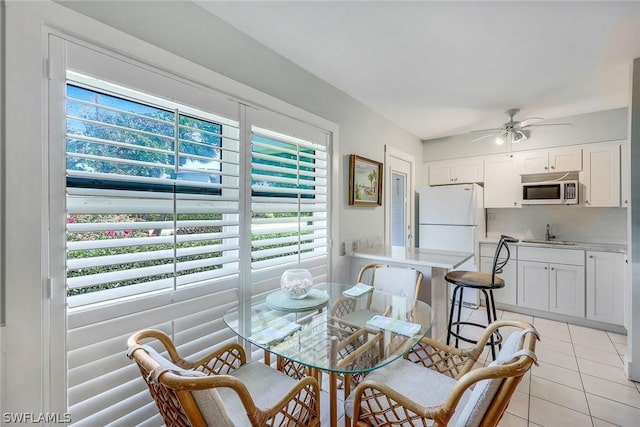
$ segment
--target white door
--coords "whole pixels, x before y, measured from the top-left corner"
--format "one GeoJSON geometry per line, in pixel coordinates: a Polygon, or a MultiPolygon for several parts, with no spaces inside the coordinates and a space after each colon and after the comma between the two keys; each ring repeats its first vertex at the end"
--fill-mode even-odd
{"type": "Polygon", "coordinates": [[[414,247],[413,213],[414,209],[414,178],[415,164],[413,156],[391,147],[385,146],[385,174],[384,178],[385,188],[385,241],[387,245],[409,247],[414,247]]]}

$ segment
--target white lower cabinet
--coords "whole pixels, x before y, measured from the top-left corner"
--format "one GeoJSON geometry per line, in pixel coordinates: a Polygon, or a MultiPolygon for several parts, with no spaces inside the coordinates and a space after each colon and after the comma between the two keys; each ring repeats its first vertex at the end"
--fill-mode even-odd
{"type": "Polygon", "coordinates": [[[585,287],[584,252],[577,250],[549,249],[534,247],[521,247],[518,251],[518,275],[517,279],[518,287],[518,295],[517,304],[524,307],[568,315],[584,317],[585,313],[585,287]]]}
{"type": "Polygon", "coordinates": [[[532,261],[522,261],[518,260],[518,299],[517,301],[519,306],[540,310],[549,311],[549,280],[548,263],[532,261]]]}
{"type": "MultiPolygon", "coordinates": [[[[497,275],[505,281],[505,288],[497,289],[493,291],[494,299],[495,303],[501,303],[513,305],[517,305],[517,283],[516,260],[510,260],[504,268],[502,273],[497,275]]],[[[481,257],[480,270],[482,272],[491,273],[493,268],[493,257],[481,257]]]]}
{"type": "Polygon", "coordinates": [[[585,316],[585,271],[584,266],[580,266],[557,264],[549,264],[549,275],[550,279],[549,284],[549,311],[562,314],[583,317],[585,316]]]}
{"type": "MultiPolygon", "coordinates": [[[[625,295],[628,290],[630,275],[626,255],[622,253],[570,249],[550,248],[538,246],[511,245],[512,257],[499,276],[505,280],[505,288],[494,291],[494,298],[496,302],[587,319],[617,325],[624,326],[628,316],[625,295]]],[[[480,271],[490,273],[493,266],[493,255],[497,245],[483,242],[480,246],[480,271]]]]}
{"type": "Polygon", "coordinates": [[[625,277],[625,255],[619,253],[586,251],[586,272],[587,306],[586,318],[618,325],[624,325],[625,277]]]}

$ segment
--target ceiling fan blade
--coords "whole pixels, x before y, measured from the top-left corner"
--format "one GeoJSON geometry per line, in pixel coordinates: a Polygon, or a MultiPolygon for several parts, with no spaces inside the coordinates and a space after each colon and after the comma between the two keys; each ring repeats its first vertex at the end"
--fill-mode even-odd
{"type": "Polygon", "coordinates": [[[489,128],[485,129],[477,129],[469,131],[469,133],[483,132],[487,132],[491,131],[493,132],[504,131],[504,128],[489,128]]]}
{"type": "Polygon", "coordinates": [[[545,120],[541,117],[531,117],[524,120],[523,120],[519,123],[519,127],[521,128],[529,126],[537,122],[545,120]]]}
{"type": "Polygon", "coordinates": [[[531,128],[532,127],[544,127],[563,126],[573,126],[573,124],[571,123],[548,123],[546,124],[536,124],[528,125],[527,127],[531,128]]]}
{"type": "Polygon", "coordinates": [[[501,135],[504,131],[503,129],[499,129],[499,132],[496,132],[476,138],[470,141],[471,142],[476,142],[487,138],[494,137],[498,135],[501,135]]]}

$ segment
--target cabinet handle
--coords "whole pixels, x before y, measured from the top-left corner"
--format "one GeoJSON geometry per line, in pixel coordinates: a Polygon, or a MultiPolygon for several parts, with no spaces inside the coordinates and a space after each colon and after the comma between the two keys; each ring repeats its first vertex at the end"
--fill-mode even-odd
{"type": "Polygon", "coordinates": [[[628,200],[626,200],[625,199],[624,204],[628,204],[628,200]]]}
{"type": "Polygon", "coordinates": [[[457,181],[458,179],[459,178],[454,178],[454,181],[457,181]]]}
{"type": "Polygon", "coordinates": [[[453,182],[455,180],[452,178],[451,177],[450,182],[453,182]]]}
{"type": "Polygon", "coordinates": [[[517,206],[517,202],[514,202],[514,206],[517,206]]]}
{"type": "Polygon", "coordinates": [[[585,200],[585,204],[589,204],[591,203],[587,200],[585,200]]]}
{"type": "Polygon", "coordinates": [[[547,268],[549,267],[544,267],[545,270],[549,269],[547,268]]]}
{"type": "Polygon", "coordinates": [[[548,170],[548,167],[546,166],[543,168],[546,170],[548,170]]]}
{"type": "Polygon", "coordinates": [[[594,258],[594,256],[593,255],[589,255],[589,258],[594,258]]]}
{"type": "Polygon", "coordinates": [[[551,270],[552,271],[554,271],[556,269],[552,267],[551,270]]]}
{"type": "Polygon", "coordinates": [[[554,167],[552,164],[551,169],[555,169],[555,165],[554,167]]]}

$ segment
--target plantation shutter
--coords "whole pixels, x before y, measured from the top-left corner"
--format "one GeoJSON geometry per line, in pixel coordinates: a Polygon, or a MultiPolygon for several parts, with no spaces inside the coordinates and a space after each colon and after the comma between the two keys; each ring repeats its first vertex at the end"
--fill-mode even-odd
{"type": "MultiPolygon", "coordinates": [[[[329,133],[265,109],[254,115],[254,109],[202,85],[100,49],[66,41],[56,57],[64,58],[67,81],[50,80],[56,94],[66,94],[66,129],[58,129],[60,119],[49,123],[66,141],[51,139],[51,194],[66,194],[66,236],[52,235],[51,252],[66,255],[52,258],[53,284],[66,283],[67,298],[55,291],[56,303],[66,303],[66,338],[52,343],[66,358],[66,401],[74,426],[154,426],[164,424],[135,364],[124,356],[128,336],[143,328],[157,328],[169,334],[183,357],[194,359],[237,337],[222,321],[223,314],[244,301],[238,299],[275,288],[282,271],[295,265],[310,269],[318,282],[328,277],[328,205],[329,133]]],[[[57,96],[50,98],[53,117],[58,118],[62,104],[57,96]]],[[[51,211],[50,220],[57,225],[63,215],[62,208],[51,211]]]]}
{"type": "Polygon", "coordinates": [[[202,112],[182,113],[177,106],[172,111],[75,84],[68,84],[67,89],[67,284],[69,291],[68,305],[72,307],[187,285],[238,273],[239,218],[238,185],[239,158],[238,123],[202,112]]]}
{"type": "Polygon", "coordinates": [[[251,140],[251,259],[251,266],[253,274],[276,267],[299,265],[303,267],[325,263],[328,255],[328,209],[327,188],[328,155],[326,141],[314,142],[272,131],[252,125],[251,140]]]}
{"type": "MultiPolygon", "coordinates": [[[[67,333],[66,340],[68,409],[74,426],[114,425],[162,425],[163,421],[135,364],[124,356],[127,338],[134,332],[146,328],[156,328],[168,333],[184,357],[201,357],[217,345],[237,339],[222,321],[223,314],[238,303],[239,276],[240,170],[239,122],[233,119],[68,71],[66,110],[66,232],[67,333]]],[[[159,82],[164,91],[175,84],[184,99],[190,90],[202,98],[202,91],[165,79],[159,82]]],[[[87,64],[101,63],[91,50],[87,64]]],[[[125,74],[130,77],[140,70],[131,66],[125,74]]],[[[147,73],[141,81],[154,82],[147,73]]],[[[208,93],[207,100],[216,95],[208,93]]]]}

